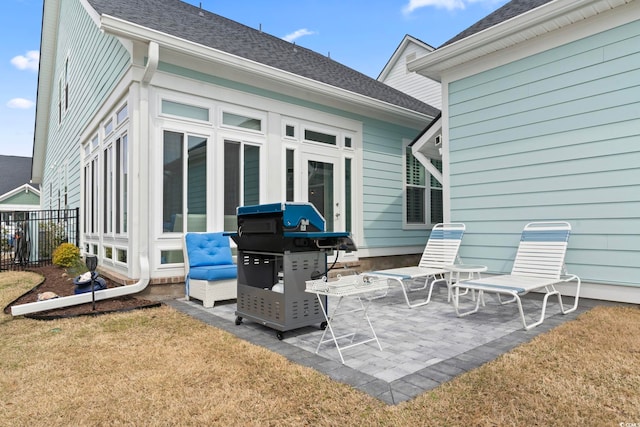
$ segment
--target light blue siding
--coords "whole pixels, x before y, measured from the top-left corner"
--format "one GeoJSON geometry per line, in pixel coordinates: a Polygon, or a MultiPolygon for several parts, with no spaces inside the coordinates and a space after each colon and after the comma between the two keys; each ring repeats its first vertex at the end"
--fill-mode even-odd
{"type": "Polygon", "coordinates": [[[586,281],[616,284],[638,285],[640,274],[640,37],[640,20],[449,84],[451,216],[453,220],[465,222],[468,228],[460,251],[465,262],[487,264],[491,272],[502,273],[510,270],[521,230],[526,222],[542,220],[566,220],[573,225],[567,256],[568,269],[586,281]]]}
{"type": "Polygon", "coordinates": [[[411,140],[417,135],[417,131],[386,123],[364,119],[363,152],[363,199],[364,209],[363,216],[364,238],[364,247],[371,248],[384,248],[400,246],[424,246],[428,236],[428,230],[403,230],[403,181],[404,177],[403,152],[402,138],[411,140]]]}
{"type": "Polygon", "coordinates": [[[63,172],[66,164],[69,207],[78,207],[80,203],[80,192],[81,176],[79,135],[94,115],[102,102],[110,93],[130,64],[129,54],[116,38],[101,33],[78,0],[60,2],[60,26],[58,32],[58,45],[56,51],[58,55],[55,59],[55,73],[52,85],[51,113],[49,118],[44,180],[41,195],[44,208],[58,208],[58,191],[63,194],[63,172]],[[58,120],[58,82],[64,70],[67,53],[69,60],[69,107],[59,125],[58,120]]]}

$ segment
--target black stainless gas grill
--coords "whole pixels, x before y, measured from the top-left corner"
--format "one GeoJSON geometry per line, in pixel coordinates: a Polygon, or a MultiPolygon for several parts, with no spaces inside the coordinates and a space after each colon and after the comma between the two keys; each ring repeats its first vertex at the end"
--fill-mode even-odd
{"type": "Polygon", "coordinates": [[[238,268],[236,325],[241,324],[244,317],[276,330],[278,339],[283,339],[283,332],[317,323],[324,327],[325,318],[316,295],[305,292],[306,281],[319,278],[327,274],[327,252],[335,250],[356,250],[348,232],[326,232],[324,219],[311,203],[275,203],[271,204],[238,207],[237,212],[238,231],[229,235],[238,246],[238,268]]]}

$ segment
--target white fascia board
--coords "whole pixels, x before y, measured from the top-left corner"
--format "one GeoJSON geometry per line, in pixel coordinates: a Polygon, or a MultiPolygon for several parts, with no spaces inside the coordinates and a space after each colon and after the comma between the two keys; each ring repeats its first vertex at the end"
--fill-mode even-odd
{"type": "Polygon", "coordinates": [[[48,137],[48,127],[55,70],[55,63],[60,1],[56,0],[44,1],[40,54],[37,89],[36,110],[34,129],[34,138],[32,158],[32,182],[40,184],[43,178],[46,152],[46,145],[48,137]]]}
{"type": "Polygon", "coordinates": [[[634,0],[556,0],[539,7],[434,51],[409,63],[408,69],[440,82],[443,71],[473,60],[485,55],[507,48],[596,15],[619,6],[632,2],[634,0]]]}
{"type": "Polygon", "coordinates": [[[27,183],[26,183],[14,189],[9,191],[4,194],[0,195],[0,202],[20,193],[25,192],[29,192],[33,193],[38,196],[40,196],[40,191],[29,184],[27,183]]]}
{"type": "Polygon", "coordinates": [[[339,99],[349,104],[354,104],[368,109],[387,112],[406,122],[408,120],[420,125],[429,119],[428,115],[359,94],[320,82],[260,63],[183,39],[127,21],[104,14],[101,19],[101,30],[116,36],[143,42],[155,41],[162,48],[187,54],[226,66],[249,71],[258,76],[316,93],[322,96],[331,96],[339,99]]]}

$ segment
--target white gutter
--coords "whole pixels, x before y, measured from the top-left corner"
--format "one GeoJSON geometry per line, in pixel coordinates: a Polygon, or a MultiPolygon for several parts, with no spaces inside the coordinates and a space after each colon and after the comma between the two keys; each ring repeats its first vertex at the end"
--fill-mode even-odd
{"type": "MultiPolygon", "coordinates": [[[[42,301],[11,306],[11,314],[15,316],[33,313],[93,302],[93,297],[91,292],[85,293],[42,301]]],[[[141,279],[133,285],[129,285],[97,291],[95,291],[95,300],[98,301],[134,294],[140,292],[146,288],[150,280],[149,262],[147,255],[140,255],[141,279]]]]}

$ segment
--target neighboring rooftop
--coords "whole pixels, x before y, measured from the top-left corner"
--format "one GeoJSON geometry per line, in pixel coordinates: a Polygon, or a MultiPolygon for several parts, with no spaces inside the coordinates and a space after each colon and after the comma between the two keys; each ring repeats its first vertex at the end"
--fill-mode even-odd
{"type": "Polygon", "coordinates": [[[0,155],[0,195],[5,194],[25,184],[30,183],[31,179],[32,157],[27,157],[0,155]]]}
{"type": "Polygon", "coordinates": [[[475,23],[441,45],[439,48],[453,43],[459,40],[461,40],[481,31],[513,18],[547,3],[554,0],[512,0],[500,8],[475,23]]]}
{"type": "Polygon", "coordinates": [[[431,116],[437,115],[439,110],[412,97],[314,51],[305,48],[178,0],[87,0],[100,15],[107,15],[140,25],[164,33],[263,64],[374,99],[431,116]]]}

